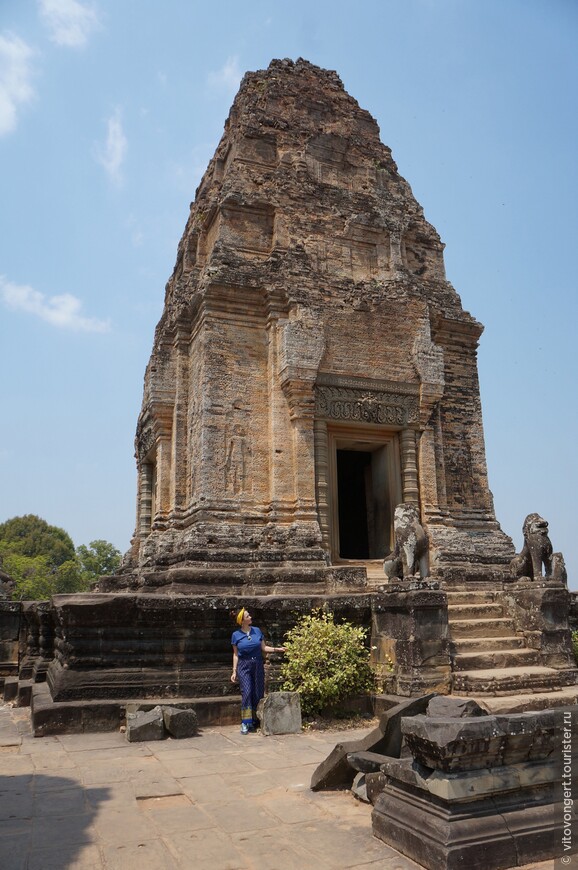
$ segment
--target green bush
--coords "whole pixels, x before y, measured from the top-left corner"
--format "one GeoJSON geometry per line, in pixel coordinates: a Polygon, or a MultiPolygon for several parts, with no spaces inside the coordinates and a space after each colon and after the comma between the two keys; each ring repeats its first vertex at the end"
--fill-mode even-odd
{"type": "Polygon", "coordinates": [[[572,631],[572,645],[575,659],[578,665],[578,630],[572,631]]]}
{"type": "Polygon", "coordinates": [[[294,629],[286,634],[284,644],[286,652],[281,670],[281,686],[284,691],[299,691],[303,715],[313,715],[329,708],[335,713],[339,713],[338,705],[350,696],[370,692],[374,686],[374,676],[369,663],[369,652],[365,644],[367,629],[355,627],[346,621],[336,625],[333,612],[316,610],[300,619],[294,629]]]}

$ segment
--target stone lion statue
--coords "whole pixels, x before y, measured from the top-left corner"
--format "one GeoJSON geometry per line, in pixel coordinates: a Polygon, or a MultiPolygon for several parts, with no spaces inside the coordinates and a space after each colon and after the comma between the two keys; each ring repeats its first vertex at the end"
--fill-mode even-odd
{"type": "Polygon", "coordinates": [[[528,577],[535,580],[542,578],[542,566],[544,566],[544,576],[555,581],[566,583],[567,579],[566,571],[563,557],[561,553],[553,553],[553,548],[548,533],[548,522],[535,512],[526,517],[523,526],[524,545],[522,551],[513,558],[510,564],[510,572],[513,577],[528,577]]]}
{"type": "Polygon", "coordinates": [[[418,511],[414,504],[403,503],[396,506],[394,514],[394,528],[395,544],[393,552],[383,564],[385,574],[389,579],[400,578],[408,579],[418,573],[423,580],[429,575],[428,556],[428,543],[426,534],[420,522],[418,511]]]}

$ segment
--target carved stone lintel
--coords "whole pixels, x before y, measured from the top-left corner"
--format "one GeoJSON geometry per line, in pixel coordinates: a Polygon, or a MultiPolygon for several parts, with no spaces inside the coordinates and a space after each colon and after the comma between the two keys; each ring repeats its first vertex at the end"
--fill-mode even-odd
{"type": "Polygon", "coordinates": [[[362,379],[322,376],[317,379],[315,391],[316,397],[316,415],[324,419],[366,424],[377,424],[401,428],[419,421],[419,402],[416,386],[383,382],[374,382],[362,379]]]}

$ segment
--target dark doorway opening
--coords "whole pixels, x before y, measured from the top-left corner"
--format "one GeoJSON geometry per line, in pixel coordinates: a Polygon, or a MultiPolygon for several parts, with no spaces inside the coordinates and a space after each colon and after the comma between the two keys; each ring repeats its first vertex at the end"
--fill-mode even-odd
{"type": "Polygon", "coordinates": [[[387,448],[380,446],[371,451],[342,449],[336,449],[337,472],[339,539],[339,557],[346,559],[374,559],[383,558],[390,552],[391,515],[389,485],[389,477],[387,469],[387,448]]]}
{"type": "Polygon", "coordinates": [[[365,559],[369,558],[369,542],[367,508],[367,489],[366,484],[367,470],[371,468],[371,453],[353,450],[337,450],[337,467],[340,553],[341,558],[350,558],[365,559]]]}

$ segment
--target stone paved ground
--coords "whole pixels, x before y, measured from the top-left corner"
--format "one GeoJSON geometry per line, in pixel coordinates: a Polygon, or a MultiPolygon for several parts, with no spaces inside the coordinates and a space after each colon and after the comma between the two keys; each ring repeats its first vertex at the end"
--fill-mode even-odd
{"type": "MultiPolygon", "coordinates": [[[[29,711],[0,705],[0,870],[171,870],[332,870],[336,868],[372,868],[379,870],[419,870],[419,866],[371,836],[370,806],[358,802],[347,792],[312,793],[308,787],[312,771],[336,743],[345,738],[344,732],[314,732],[276,737],[242,736],[236,727],[206,728],[195,738],[130,745],[121,733],[32,738],[28,721],[29,711]]],[[[363,735],[364,731],[347,731],[347,740],[363,735]]],[[[551,870],[553,861],[533,866],[551,870]]]]}

